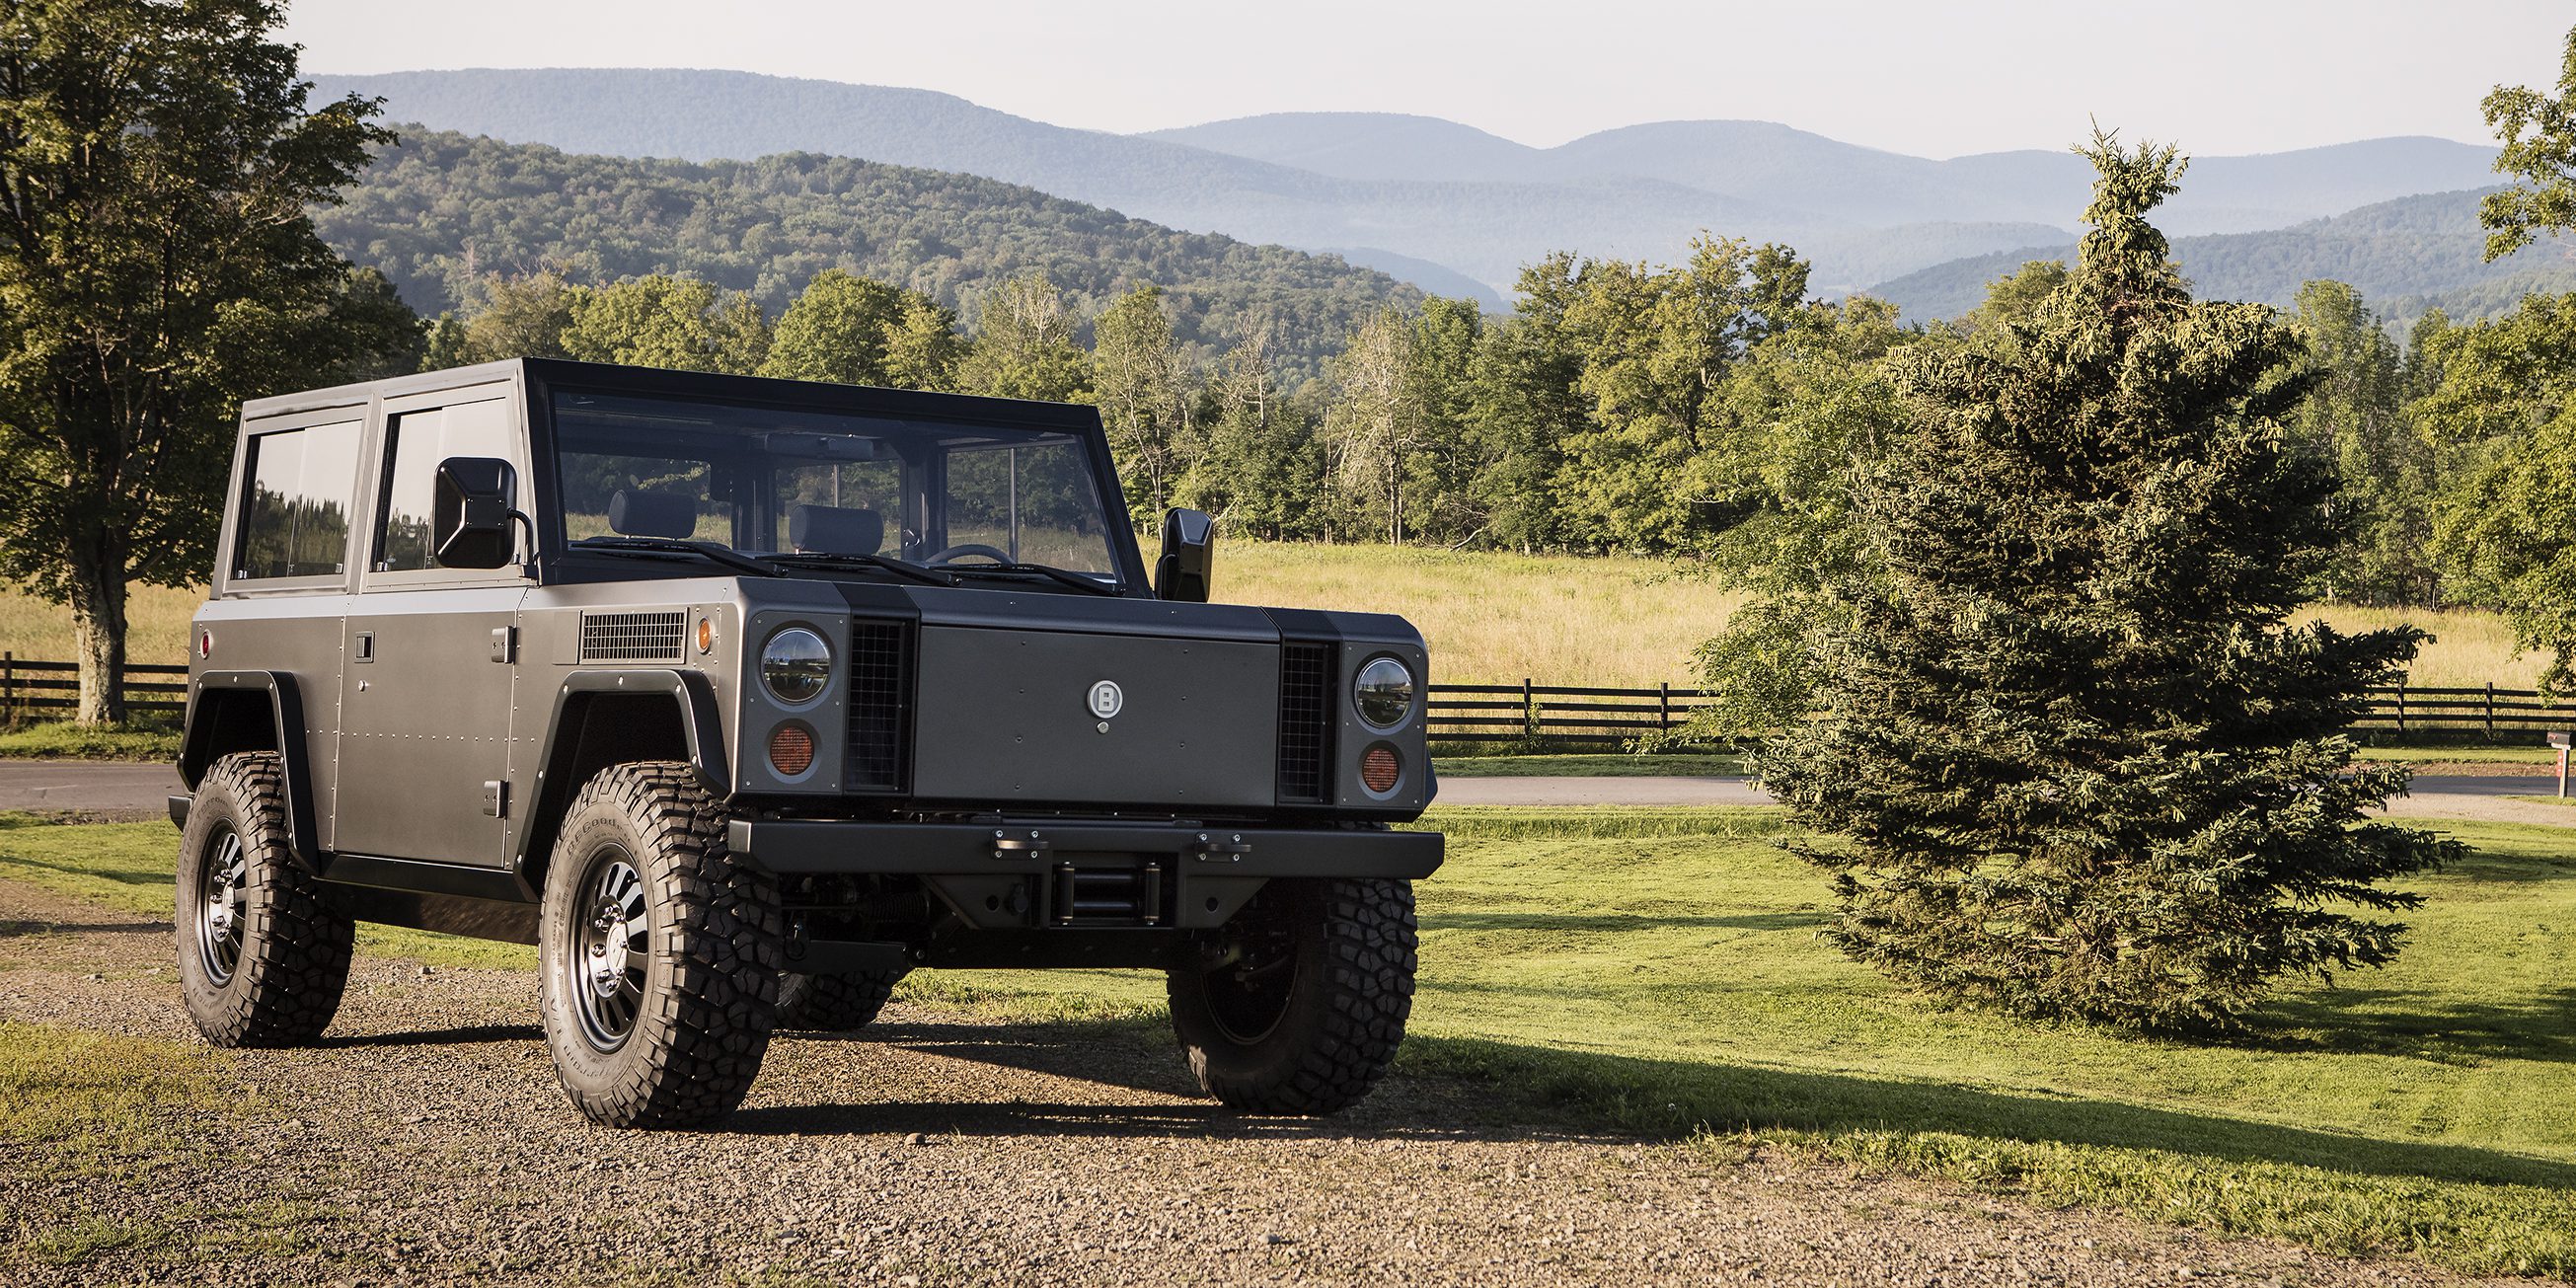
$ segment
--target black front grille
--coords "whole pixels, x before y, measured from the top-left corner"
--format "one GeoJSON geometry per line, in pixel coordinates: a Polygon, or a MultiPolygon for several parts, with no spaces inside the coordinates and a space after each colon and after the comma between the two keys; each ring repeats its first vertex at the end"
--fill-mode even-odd
{"type": "Polygon", "coordinates": [[[910,629],[905,622],[861,620],[853,622],[849,663],[850,695],[845,765],[847,786],[856,790],[900,791],[903,786],[904,752],[908,734],[910,699],[910,629]]]}
{"type": "Polygon", "coordinates": [[[581,659],[586,662],[676,662],[682,660],[686,627],[685,611],[661,611],[587,612],[581,618],[581,659]]]}
{"type": "Polygon", "coordinates": [[[1335,653],[1333,645],[1289,642],[1283,646],[1280,689],[1278,755],[1278,799],[1283,803],[1326,803],[1326,771],[1332,742],[1331,698],[1335,653]]]}

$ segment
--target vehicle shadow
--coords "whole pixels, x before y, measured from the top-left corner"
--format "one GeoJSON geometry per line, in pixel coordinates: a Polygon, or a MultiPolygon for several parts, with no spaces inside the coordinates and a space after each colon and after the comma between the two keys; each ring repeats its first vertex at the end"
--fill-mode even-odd
{"type": "Polygon", "coordinates": [[[530,1023],[471,1025],[432,1030],[402,1031],[356,1034],[327,1034],[310,1045],[318,1049],[352,1049],[458,1045],[479,1043],[542,1042],[545,1034],[540,1026],[530,1023]]]}
{"type": "Polygon", "coordinates": [[[0,938],[62,934],[143,934],[166,937],[174,930],[173,924],[167,920],[144,922],[82,923],[0,918],[0,938]]]}
{"type": "Polygon", "coordinates": [[[2393,1139],[2106,1099],[1918,1080],[1631,1057],[1479,1039],[1408,1038],[1396,1074],[1351,1113],[1327,1119],[1248,1118],[1202,1100],[1166,1033],[1135,1021],[1070,1021],[1038,1024],[893,1024],[824,1042],[859,1041],[1116,1088],[1093,1104],[1057,1093],[1024,1101],[767,1105],[746,1108],[727,1129],[751,1134],[910,1132],[971,1135],[1202,1136],[1332,1139],[1685,1139],[1702,1131],[1791,1130],[1943,1133],[1971,1139],[2164,1151],[2231,1163],[2305,1165],[2353,1175],[2576,1189],[2576,1163],[2471,1146],[2393,1139]],[[1135,1095],[1197,1103],[1134,1103],[1135,1095]]]}

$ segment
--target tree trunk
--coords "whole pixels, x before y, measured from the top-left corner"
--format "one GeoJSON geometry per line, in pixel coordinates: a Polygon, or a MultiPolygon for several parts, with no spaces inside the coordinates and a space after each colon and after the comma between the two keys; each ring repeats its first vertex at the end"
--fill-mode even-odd
{"type": "Polygon", "coordinates": [[[120,566],[110,571],[76,559],[72,604],[79,687],[75,719],[82,724],[122,723],[128,714],[123,685],[126,658],[127,590],[120,566]]]}

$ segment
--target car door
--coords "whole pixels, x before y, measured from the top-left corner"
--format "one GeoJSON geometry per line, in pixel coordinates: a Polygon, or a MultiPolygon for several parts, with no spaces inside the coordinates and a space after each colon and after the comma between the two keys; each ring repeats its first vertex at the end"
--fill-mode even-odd
{"type": "Polygon", "coordinates": [[[519,472],[519,509],[528,509],[529,472],[519,397],[510,383],[386,400],[375,468],[372,532],[355,602],[347,619],[335,840],[342,853],[499,867],[504,861],[509,746],[515,710],[519,616],[528,585],[518,569],[449,569],[436,565],[430,529],[437,466],[448,457],[494,457],[510,461],[519,472]]]}

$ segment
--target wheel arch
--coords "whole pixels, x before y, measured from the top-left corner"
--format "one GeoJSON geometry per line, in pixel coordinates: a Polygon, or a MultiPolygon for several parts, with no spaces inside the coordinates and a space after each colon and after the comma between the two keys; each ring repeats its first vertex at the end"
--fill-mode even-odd
{"type": "Polygon", "coordinates": [[[583,786],[603,769],[621,763],[677,761],[689,764],[704,789],[719,797],[730,795],[729,764],[717,706],[705,676],[665,669],[574,671],[556,692],[539,756],[535,790],[512,854],[513,868],[528,890],[542,890],[547,863],[564,816],[583,786]]]}
{"type": "Polygon", "coordinates": [[[317,874],[320,869],[319,839],[304,708],[295,676],[285,672],[228,670],[203,672],[191,681],[178,768],[184,784],[194,794],[209,768],[222,757],[243,752],[269,752],[280,756],[290,852],[298,865],[317,874]]]}

